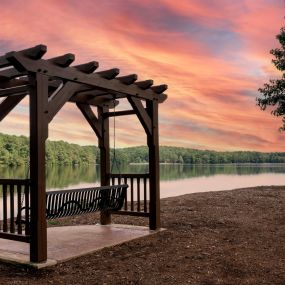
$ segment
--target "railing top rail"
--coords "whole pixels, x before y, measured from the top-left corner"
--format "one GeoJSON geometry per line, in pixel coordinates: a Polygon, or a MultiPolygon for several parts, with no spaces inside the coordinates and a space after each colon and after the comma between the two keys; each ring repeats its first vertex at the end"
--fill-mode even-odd
{"type": "Polygon", "coordinates": [[[110,178],[149,178],[150,176],[150,174],[148,173],[144,173],[146,174],[110,174],[110,178]]]}
{"type": "Polygon", "coordinates": [[[29,185],[30,183],[30,179],[0,179],[0,186],[2,183],[2,185],[6,184],[7,185],[13,184],[14,185],[29,185]]]}

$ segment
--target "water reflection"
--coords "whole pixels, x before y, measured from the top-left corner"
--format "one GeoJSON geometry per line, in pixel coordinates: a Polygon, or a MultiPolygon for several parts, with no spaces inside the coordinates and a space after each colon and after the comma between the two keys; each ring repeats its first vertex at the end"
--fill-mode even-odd
{"type": "Polygon", "coordinates": [[[238,164],[208,165],[178,165],[171,164],[167,165],[161,165],[160,170],[161,180],[177,180],[190,178],[194,177],[209,176],[217,175],[221,174],[226,175],[253,175],[265,173],[285,173],[285,164],[238,164]]]}
{"type": "MultiPolygon", "coordinates": [[[[248,176],[248,175],[252,176],[251,179],[257,179],[257,176],[262,174],[281,174],[285,176],[285,164],[244,164],[206,165],[182,165],[166,164],[160,166],[160,177],[162,182],[182,180],[188,179],[194,183],[194,178],[204,178],[222,175],[223,179],[232,180],[232,177],[248,176]]],[[[48,189],[54,189],[71,188],[75,186],[87,185],[92,183],[99,184],[100,174],[99,165],[85,166],[52,166],[47,166],[46,183],[48,189]]],[[[19,167],[6,167],[0,166],[0,178],[25,178],[29,176],[27,168],[23,166],[19,167]]],[[[148,165],[141,164],[139,165],[130,165],[122,167],[121,166],[120,173],[148,173],[148,165]]],[[[274,175],[272,177],[272,184],[274,184],[274,175]]],[[[203,184],[207,184],[205,179],[203,179],[203,184]]],[[[219,189],[219,184],[215,186],[219,189]]],[[[268,183],[270,184],[270,177],[268,183]]]]}

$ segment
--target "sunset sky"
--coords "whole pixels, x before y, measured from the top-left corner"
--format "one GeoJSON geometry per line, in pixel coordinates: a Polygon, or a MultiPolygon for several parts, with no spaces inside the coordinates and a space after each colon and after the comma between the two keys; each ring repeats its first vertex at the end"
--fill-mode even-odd
{"type": "MultiPolygon", "coordinates": [[[[281,118],[276,118],[270,115],[270,111],[262,112],[256,105],[257,89],[271,78],[280,76],[271,63],[270,49],[280,46],[275,37],[284,23],[285,2],[281,0],[151,0],[116,0],[112,1],[92,0],[50,0],[40,1],[0,0],[1,5],[0,30],[0,55],[13,50],[21,50],[41,43],[48,46],[47,58],[70,52],[76,55],[76,64],[93,60],[100,61],[100,70],[115,67],[121,68],[121,75],[135,73],[139,75],[139,81],[152,78],[156,85],[166,83],[170,87],[167,91],[168,100],[160,106],[160,144],[202,149],[233,150],[285,151],[285,133],[281,133],[277,130],[281,125],[281,118]]],[[[50,125],[49,133],[51,141],[61,139],[80,144],[97,144],[97,139],[79,111],[69,102],[50,125]]],[[[117,119],[117,135],[116,146],[122,147],[146,144],[146,138],[137,118],[125,117],[117,119]]],[[[27,99],[9,115],[0,125],[0,132],[12,134],[28,134],[27,99]]]]}

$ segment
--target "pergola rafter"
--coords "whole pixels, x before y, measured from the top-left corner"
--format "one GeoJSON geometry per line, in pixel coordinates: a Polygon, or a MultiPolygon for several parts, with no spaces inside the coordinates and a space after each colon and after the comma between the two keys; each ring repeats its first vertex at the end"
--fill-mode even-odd
{"type": "MultiPolygon", "coordinates": [[[[153,80],[137,81],[137,74],[118,76],[121,71],[117,68],[100,71],[96,71],[99,65],[97,61],[92,61],[78,65],[72,65],[76,57],[71,53],[43,60],[48,48],[42,45],[20,51],[8,53],[0,58],[0,96],[5,98],[0,104],[0,121],[3,120],[28,94],[30,105],[30,180],[25,185],[30,187],[31,213],[30,229],[26,231],[26,235],[22,236],[7,232],[7,226],[4,227],[4,232],[0,232],[0,237],[30,242],[30,251],[31,261],[44,261],[47,257],[47,238],[45,208],[45,142],[48,137],[48,125],[67,102],[75,103],[98,138],[98,145],[100,149],[100,165],[101,185],[109,185],[114,176],[110,173],[110,154],[109,117],[117,116],[136,115],[144,129],[147,136],[147,142],[149,149],[149,174],[142,175],[138,180],[138,186],[141,177],[146,188],[145,179],[149,179],[149,208],[146,202],[146,189],[144,189],[144,212],[140,212],[140,202],[136,213],[132,199],[131,211],[127,211],[127,205],[124,210],[117,213],[149,217],[150,230],[160,228],[159,173],[158,115],[158,105],[166,100],[167,95],[163,93],[167,88],[166,84],[154,86],[153,80]],[[119,103],[121,98],[126,98],[131,106],[130,110],[110,112],[119,103]],[[97,116],[93,111],[91,107],[97,107],[97,116]]],[[[101,211],[101,224],[107,224],[111,222],[111,212],[101,211]]],[[[135,177],[131,174],[131,180],[135,177]]]]}

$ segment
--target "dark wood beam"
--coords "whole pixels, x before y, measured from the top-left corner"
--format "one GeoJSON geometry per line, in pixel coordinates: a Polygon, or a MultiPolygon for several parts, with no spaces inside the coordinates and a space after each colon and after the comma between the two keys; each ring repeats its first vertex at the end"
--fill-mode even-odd
{"type": "Polygon", "coordinates": [[[155,93],[160,94],[167,90],[168,88],[169,87],[165,84],[161,85],[151,87],[151,88],[155,93]]]}
{"type": "Polygon", "coordinates": [[[131,74],[129,75],[118,77],[115,78],[120,81],[122,83],[128,85],[133,84],[137,79],[137,75],[135,74],[131,74]]]}
{"type": "Polygon", "coordinates": [[[67,101],[71,100],[70,99],[74,94],[81,86],[82,85],[72,82],[67,82],[51,99],[48,104],[48,112],[47,116],[48,118],[48,122],[51,122],[55,115],[57,114],[67,101]]]}
{"type": "MultiPolygon", "coordinates": [[[[28,58],[36,60],[42,58],[42,57],[47,51],[47,47],[43,45],[37,45],[37,46],[20,51],[17,51],[23,54],[28,58]]],[[[2,68],[10,66],[11,64],[12,63],[7,60],[6,56],[1,56],[0,59],[0,68],[2,68]]]]}
{"type": "Polygon", "coordinates": [[[2,81],[6,82],[7,80],[22,76],[27,75],[27,72],[23,71],[18,71],[17,69],[13,68],[8,68],[10,69],[0,70],[0,82],[2,81]]]}
{"type": "Polygon", "coordinates": [[[122,210],[118,211],[112,211],[111,214],[120,215],[134,216],[139,217],[148,217],[150,216],[149,213],[145,212],[135,212],[129,211],[122,210]]]}
{"type": "Polygon", "coordinates": [[[26,95],[25,93],[24,95],[12,96],[5,98],[0,104],[0,121],[2,121],[20,102],[26,95]]]}
{"type": "Polygon", "coordinates": [[[77,106],[89,124],[93,130],[96,134],[99,140],[102,139],[103,134],[102,133],[102,120],[99,120],[94,113],[89,105],[82,103],[76,103],[77,106]]]}
{"type": "Polygon", "coordinates": [[[95,61],[91,61],[91,62],[86,63],[74,66],[71,66],[81,72],[88,74],[92,73],[98,68],[99,64],[99,63],[95,61]]]}
{"type": "Polygon", "coordinates": [[[5,56],[0,56],[0,68],[2,68],[10,66],[11,64],[6,58],[5,56]]]}
{"type": "Polygon", "coordinates": [[[25,93],[26,95],[28,92],[28,86],[19,86],[17,87],[5,89],[0,89],[0,97],[4,97],[13,95],[17,95],[25,93]]]}
{"type": "Polygon", "coordinates": [[[153,85],[153,80],[146,80],[144,81],[140,81],[135,83],[138,87],[144,90],[148,89],[149,88],[153,85]]]}
{"type": "Polygon", "coordinates": [[[29,243],[30,241],[30,236],[28,235],[15,234],[11,233],[4,232],[0,232],[0,238],[12,240],[17,241],[29,243]]]}
{"type": "Polygon", "coordinates": [[[142,103],[140,99],[132,97],[128,97],[128,100],[134,110],[146,133],[146,134],[151,135],[152,133],[151,120],[142,103]]]}
{"type": "Polygon", "coordinates": [[[120,70],[118,68],[115,68],[111,69],[98,72],[95,73],[99,75],[102,77],[102,78],[110,80],[113,79],[119,74],[120,70]]]}
{"type": "Polygon", "coordinates": [[[151,121],[152,134],[147,134],[147,142],[149,150],[149,171],[150,175],[149,182],[150,193],[149,200],[149,226],[151,230],[155,230],[160,228],[160,188],[159,157],[159,144],[158,121],[158,103],[155,101],[147,101],[146,104],[147,111],[151,121]]]}
{"type": "Polygon", "coordinates": [[[88,93],[87,93],[83,95],[81,94],[77,94],[72,97],[69,101],[71,102],[89,104],[87,105],[96,106],[103,106],[107,107],[111,109],[118,105],[120,101],[116,100],[114,102],[113,96],[109,94],[105,94],[101,96],[96,96],[88,95],[88,93]]]}
{"type": "Polygon", "coordinates": [[[29,75],[30,85],[30,166],[30,178],[31,184],[30,188],[31,202],[31,217],[30,227],[31,231],[30,252],[30,262],[44,262],[47,258],[47,235],[46,212],[46,190],[45,183],[46,179],[45,174],[45,142],[48,136],[48,124],[46,116],[46,113],[48,105],[48,77],[39,73],[29,75]]]}
{"type": "Polygon", "coordinates": [[[6,79],[8,80],[2,81],[0,79],[0,89],[12,88],[15,87],[22,86],[26,85],[28,90],[28,80],[18,79],[10,79],[12,80],[6,79]]]}
{"type": "MultiPolygon", "coordinates": [[[[34,61],[37,60],[41,59],[43,55],[47,52],[47,47],[44,45],[37,45],[37,46],[23,50],[16,52],[26,58],[34,61]]],[[[6,58],[9,62],[13,64],[13,65],[18,71],[22,72],[27,70],[23,64],[19,61],[16,59],[12,57],[9,60],[9,54],[13,54],[15,52],[11,52],[6,54],[6,58]]],[[[38,71],[40,69],[39,67],[38,71]]]]}
{"type": "Polygon", "coordinates": [[[73,61],[74,63],[75,57],[75,55],[70,53],[66,54],[64,54],[64,55],[48,59],[49,62],[63,68],[70,66],[73,61]]]}
{"type": "Polygon", "coordinates": [[[42,44],[35,46],[31,48],[25,49],[18,52],[21,53],[27,57],[31,59],[36,60],[40,59],[47,51],[47,47],[44,45],[40,45],[42,44]]]}
{"type": "Polygon", "coordinates": [[[62,68],[52,64],[47,61],[42,59],[36,60],[32,60],[26,57],[22,54],[17,52],[14,52],[6,54],[6,57],[17,69],[19,65],[24,67],[26,71],[35,72],[39,72],[40,69],[42,73],[52,77],[58,77],[63,79],[72,81],[84,84],[105,90],[109,92],[113,92],[112,91],[131,96],[135,96],[142,99],[149,100],[158,100],[158,102],[162,102],[168,97],[164,94],[157,94],[150,89],[144,90],[135,84],[127,85],[122,83],[118,80],[115,79],[111,80],[103,78],[100,74],[93,74],[87,75],[72,67],[62,68]]]}
{"type": "Polygon", "coordinates": [[[130,115],[136,114],[136,111],[134,110],[126,110],[122,111],[118,111],[105,113],[104,116],[109,117],[114,117],[114,116],[116,117],[130,115]]]}
{"type": "MultiPolygon", "coordinates": [[[[110,147],[109,126],[109,118],[105,117],[104,114],[109,112],[109,109],[106,107],[99,107],[97,108],[98,112],[98,119],[102,122],[101,125],[101,130],[102,136],[99,140],[100,158],[100,176],[101,186],[111,185],[110,184],[110,147]]],[[[100,216],[100,223],[104,225],[112,223],[111,222],[111,213],[108,211],[101,211],[100,216]]]]}

